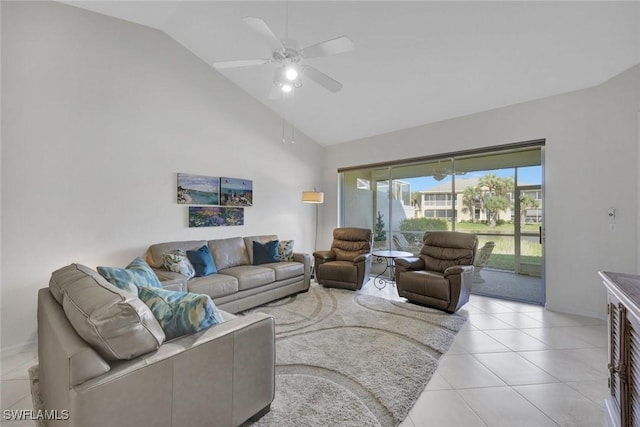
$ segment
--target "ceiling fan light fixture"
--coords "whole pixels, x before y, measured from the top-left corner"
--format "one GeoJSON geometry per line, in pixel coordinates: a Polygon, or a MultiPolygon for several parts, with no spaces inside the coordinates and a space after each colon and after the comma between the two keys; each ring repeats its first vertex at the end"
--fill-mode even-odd
{"type": "Polygon", "coordinates": [[[274,78],[274,82],[275,86],[279,88],[282,92],[287,93],[291,92],[294,88],[298,88],[302,86],[302,82],[298,70],[293,66],[289,65],[285,65],[280,67],[276,70],[274,78]]]}
{"type": "Polygon", "coordinates": [[[298,77],[299,74],[295,67],[291,66],[287,66],[285,70],[285,76],[287,80],[291,81],[295,81],[298,77]]]}

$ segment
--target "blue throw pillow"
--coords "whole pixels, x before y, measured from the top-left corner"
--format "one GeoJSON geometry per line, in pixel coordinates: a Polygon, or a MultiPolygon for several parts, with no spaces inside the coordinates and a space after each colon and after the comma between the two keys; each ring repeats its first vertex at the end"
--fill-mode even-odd
{"type": "Polygon", "coordinates": [[[161,283],[151,267],[141,257],[136,257],[126,268],[107,267],[101,266],[97,267],[97,272],[112,284],[121,289],[138,296],[138,288],[143,287],[163,288],[161,283]]]}
{"type": "Polygon", "coordinates": [[[217,269],[209,249],[207,245],[203,245],[200,249],[196,250],[187,250],[187,256],[194,268],[196,277],[200,277],[205,276],[212,274],[217,273],[217,269]]]}
{"type": "Polygon", "coordinates": [[[161,326],[168,340],[184,335],[191,334],[223,322],[222,315],[208,295],[182,292],[152,288],[140,288],[139,297],[149,308],[161,326]]]}
{"type": "Polygon", "coordinates": [[[253,265],[258,265],[268,263],[278,262],[280,261],[278,252],[279,242],[278,240],[274,240],[263,244],[257,241],[253,241],[253,265]]]}

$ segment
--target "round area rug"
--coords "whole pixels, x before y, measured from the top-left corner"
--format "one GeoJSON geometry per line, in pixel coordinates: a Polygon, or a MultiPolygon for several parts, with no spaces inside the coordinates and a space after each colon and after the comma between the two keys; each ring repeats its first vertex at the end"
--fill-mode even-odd
{"type": "Polygon", "coordinates": [[[399,302],[339,289],[327,288],[314,284],[307,293],[299,294],[250,310],[267,313],[274,317],[276,326],[276,393],[270,412],[257,421],[253,426],[396,426],[405,418],[436,369],[438,360],[451,344],[456,333],[466,321],[466,317],[407,303],[399,302]]]}

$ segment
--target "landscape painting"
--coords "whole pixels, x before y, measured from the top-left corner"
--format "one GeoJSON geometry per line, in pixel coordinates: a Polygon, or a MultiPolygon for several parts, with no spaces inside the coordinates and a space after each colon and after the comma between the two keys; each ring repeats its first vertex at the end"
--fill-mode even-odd
{"type": "Polygon", "coordinates": [[[244,225],[244,209],[237,207],[203,207],[189,206],[189,227],[207,227],[230,226],[235,226],[244,225]]]}
{"type": "Polygon", "coordinates": [[[177,204],[184,204],[209,205],[220,205],[220,196],[219,177],[215,177],[177,173],[177,204]]]}
{"type": "Polygon", "coordinates": [[[252,188],[252,181],[250,180],[224,177],[220,177],[220,205],[237,206],[252,206],[253,201],[252,197],[253,193],[252,188]]]}

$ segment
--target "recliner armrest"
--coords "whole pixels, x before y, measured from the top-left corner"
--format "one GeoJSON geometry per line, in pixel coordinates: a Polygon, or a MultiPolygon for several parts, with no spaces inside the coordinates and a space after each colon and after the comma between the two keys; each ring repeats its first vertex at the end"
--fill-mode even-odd
{"type": "Polygon", "coordinates": [[[315,258],[324,262],[327,261],[331,261],[335,260],[336,256],[334,252],[332,251],[317,251],[313,253],[314,258],[315,258]]]}
{"type": "Polygon", "coordinates": [[[361,254],[354,258],[353,262],[356,263],[365,262],[372,257],[370,253],[368,254],[361,254]]]}
{"type": "Polygon", "coordinates": [[[423,259],[415,257],[410,258],[396,258],[394,262],[396,267],[399,267],[405,270],[425,270],[425,265],[423,259]]]}
{"type": "Polygon", "coordinates": [[[474,268],[472,265],[467,265],[463,266],[452,266],[444,270],[444,277],[447,277],[453,275],[458,275],[463,273],[467,271],[471,271],[472,272],[474,268]]]}

